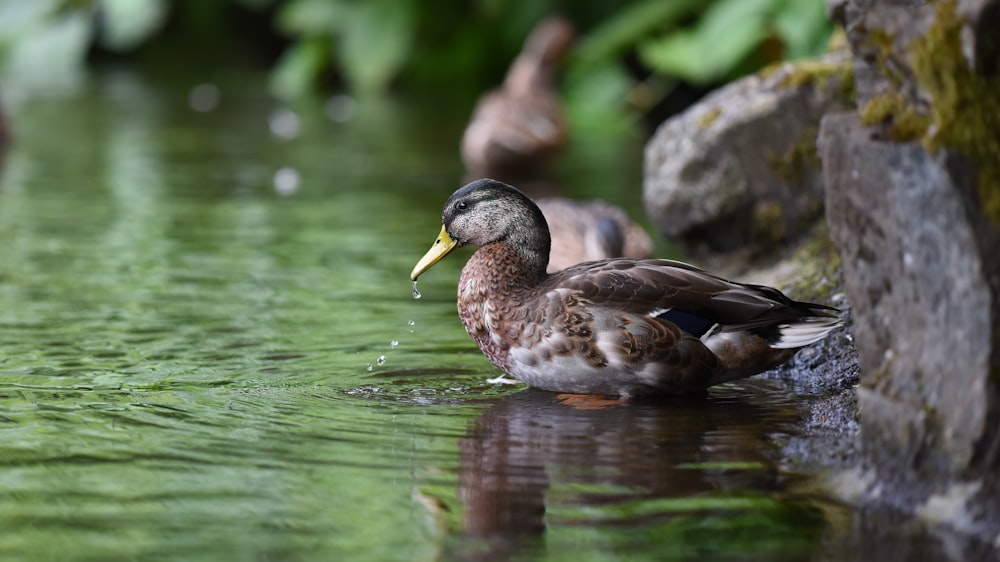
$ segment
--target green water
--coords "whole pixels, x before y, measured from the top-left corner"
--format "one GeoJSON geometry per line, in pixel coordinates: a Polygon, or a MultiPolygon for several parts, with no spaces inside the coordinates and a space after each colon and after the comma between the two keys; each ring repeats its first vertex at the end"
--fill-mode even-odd
{"type": "MultiPolygon", "coordinates": [[[[220,106],[206,114],[190,110],[186,99],[192,83],[164,84],[122,70],[99,73],[77,95],[23,102],[10,113],[17,143],[5,154],[0,185],[0,556],[4,559],[263,560],[604,559],[808,559],[830,538],[829,507],[794,490],[804,479],[773,464],[773,442],[794,431],[800,400],[773,383],[757,382],[715,390],[707,400],[588,409],[569,407],[550,394],[485,383],[497,374],[466,336],[454,312],[454,288],[463,256],[446,260],[421,280],[422,300],[413,300],[407,274],[438,233],[441,202],[462,182],[456,148],[466,109],[391,101],[359,103],[345,123],[326,118],[323,100],[286,108],[263,95],[261,82],[219,76],[220,106]],[[273,134],[268,125],[292,110],[300,120],[294,139],[273,134]],[[273,179],[280,168],[293,168],[300,179],[294,193],[278,193],[273,179]]],[[[580,197],[599,193],[636,210],[640,170],[637,145],[613,138],[609,142],[575,146],[561,172],[580,197]]]]}

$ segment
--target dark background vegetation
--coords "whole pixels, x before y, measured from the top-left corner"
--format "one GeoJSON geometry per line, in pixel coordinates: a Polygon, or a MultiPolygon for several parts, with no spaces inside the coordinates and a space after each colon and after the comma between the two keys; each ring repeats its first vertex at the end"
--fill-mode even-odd
{"type": "Polygon", "coordinates": [[[831,31],[822,0],[600,0],[586,2],[539,0],[0,0],[0,91],[18,98],[57,90],[92,65],[125,60],[164,73],[203,73],[209,81],[213,72],[248,69],[269,73],[271,93],[285,99],[344,91],[356,96],[413,95],[465,102],[498,82],[532,26],[548,14],[559,13],[571,20],[579,32],[578,44],[566,64],[562,87],[573,123],[594,122],[612,126],[633,124],[640,115],[651,124],[685,106],[712,87],[775,62],[815,55],[825,50],[831,31]]]}

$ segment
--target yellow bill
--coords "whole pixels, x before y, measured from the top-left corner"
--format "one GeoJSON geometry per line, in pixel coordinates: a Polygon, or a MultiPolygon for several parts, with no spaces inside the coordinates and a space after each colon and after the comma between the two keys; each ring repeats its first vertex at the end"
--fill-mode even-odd
{"type": "Polygon", "coordinates": [[[435,242],[423,257],[418,262],[411,273],[411,280],[416,281],[419,276],[434,265],[459,245],[458,241],[454,240],[448,235],[443,225],[441,231],[435,242]]]}

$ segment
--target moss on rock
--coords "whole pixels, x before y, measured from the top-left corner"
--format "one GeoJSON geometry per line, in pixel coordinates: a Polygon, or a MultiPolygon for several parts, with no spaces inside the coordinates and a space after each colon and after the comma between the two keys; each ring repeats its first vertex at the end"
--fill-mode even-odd
{"type": "Polygon", "coordinates": [[[780,79],[778,86],[782,88],[797,88],[805,86],[814,86],[826,89],[834,80],[840,96],[845,102],[853,104],[856,99],[853,68],[849,59],[840,60],[818,59],[807,61],[800,61],[791,66],[787,74],[780,79]]]}
{"type": "Polygon", "coordinates": [[[909,47],[909,57],[918,83],[930,96],[930,124],[922,139],[924,146],[933,151],[943,147],[955,149],[969,158],[979,167],[978,190],[985,212],[1000,227],[1000,74],[984,75],[975,72],[963,54],[961,34],[965,23],[957,13],[955,0],[937,2],[934,23],[923,36],[914,41],[909,47]]]}
{"type": "Polygon", "coordinates": [[[714,107],[704,112],[698,119],[698,124],[701,129],[708,129],[718,118],[722,113],[722,108],[714,107]]]}
{"type": "Polygon", "coordinates": [[[768,165],[779,177],[791,185],[795,185],[801,183],[808,172],[820,170],[821,164],[816,148],[816,141],[818,133],[818,126],[807,126],[803,130],[797,142],[780,154],[773,151],[767,154],[768,165]]]}
{"type": "Polygon", "coordinates": [[[903,142],[915,141],[923,138],[931,123],[931,119],[917,110],[899,91],[891,90],[872,98],[859,110],[859,117],[862,124],[868,126],[879,126],[884,127],[889,138],[896,141],[903,142]]]}
{"type": "Polygon", "coordinates": [[[957,13],[955,0],[943,0],[935,3],[935,17],[928,29],[906,46],[906,58],[916,83],[924,94],[918,103],[904,93],[906,81],[898,69],[900,65],[894,62],[893,37],[883,30],[870,30],[866,42],[875,47],[876,63],[889,81],[890,89],[871,99],[858,111],[863,125],[883,127],[889,139],[902,142],[920,141],[930,153],[947,147],[966,156],[978,169],[978,193],[984,209],[993,222],[1000,227],[1000,74],[985,75],[976,72],[963,54],[961,37],[966,23],[957,13]]]}

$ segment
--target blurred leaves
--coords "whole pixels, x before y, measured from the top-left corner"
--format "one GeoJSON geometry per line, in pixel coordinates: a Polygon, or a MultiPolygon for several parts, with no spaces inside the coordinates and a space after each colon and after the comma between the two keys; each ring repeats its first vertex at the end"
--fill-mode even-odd
{"type": "Polygon", "coordinates": [[[589,32],[580,42],[576,56],[580,61],[605,61],[624,54],[635,47],[636,42],[656,31],[675,24],[680,20],[693,14],[705,5],[704,0],[646,0],[630,5],[625,5],[618,13],[589,32]]]}
{"type": "Polygon", "coordinates": [[[103,46],[109,49],[117,51],[125,51],[135,47],[147,39],[162,27],[166,19],[167,7],[165,0],[103,0],[100,4],[101,15],[104,23],[100,39],[103,46]]]}
{"type": "Polygon", "coordinates": [[[235,40],[237,32],[226,18],[238,9],[271,23],[255,31],[273,30],[272,45],[283,45],[272,69],[271,86],[275,94],[289,99],[305,95],[333,79],[359,95],[381,94],[397,86],[459,95],[495,85],[533,24],[547,13],[560,12],[577,25],[581,36],[567,66],[564,88],[572,112],[622,111],[629,103],[642,96],[648,101],[632,105],[641,109],[667,93],[668,85],[683,81],[702,87],[732,79],[777,60],[817,55],[824,50],[831,28],[825,17],[825,0],[598,0],[586,3],[551,0],[0,0],[0,84],[37,83],[79,76],[92,46],[117,52],[132,52],[166,34],[182,35],[195,26],[200,34],[215,34],[220,41],[235,40]]]}
{"type": "Polygon", "coordinates": [[[627,99],[633,87],[633,81],[623,67],[608,61],[598,63],[572,66],[567,69],[564,85],[564,101],[570,121],[576,130],[586,130],[628,129],[633,122],[622,114],[623,100],[627,99]]]}
{"type": "Polygon", "coordinates": [[[684,28],[671,30],[657,39],[639,43],[638,50],[641,60],[655,71],[674,76],[696,84],[704,84],[733,78],[753,55],[762,55],[752,67],[757,68],[780,58],[797,58],[821,53],[830,34],[831,28],[825,17],[823,2],[796,0],[718,0],[708,6],[696,22],[684,28]],[[766,41],[773,38],[780,41],[780,50],[776,58],[761,50],[766,41]]]}
{"type": "Polygon", "coordinates": [[[11,84],[18,86],[14,99],[22,92],[39,91],[58,92],[73,88],[83,76],[84,55],[87,47],[92,41],[92,30],[88,13],[82,11],[63,13],[59,11],[59,2],[52,0],[40,0],[36,2],[18,2],[14,0],[4,0],[0,5],[0,77],[8,92],[11,84]]]}
{"type": "Polygon", "coordinates": [[[385,91],[394,77],[399,73],[410,55],[416,20],[416,7],[413,0],[370,0],[363,2],[344,0],[293,0],[285,5],[278,15],[279,28],[286,34],[303,37],[281,60],[275,69],[274,87],[280,96],[295,97],[307,90],[323,67],[316,64],[322,60],[335,60],[349,84],[362,93],[385,91]],[[332,53],[332,57],[321,57],[316,49],[317,41],[325,42],[332,53]]]}
{"type": "Polygon", "coordinates": [[[299,42],[286,50],[271,73],[271,89],[280,97],[288,99],[300,97],[314,89],[316,79],[328,65],[331,55],[328,41],[322,37],[314,37],[299,42]]]}
{"type": "Polygon", "coordinates": [[[785,55],[785,59],[797,59],[816,55],[823,52],[827,47],[832,31],[832,26],[826,16],[825,2],[785,0],[780,10],[777,11],[773,20],[777,33],[784,41],[787,51],[785,55]]]}
{"type": "Polygon", "coordinates": [[[352,12],[348,28],[344,30],[340,48],[340,59],[349,82],[362,92],[380,91],[385,89],[402,67],[410,51],[415,21],[413,0],[367,0],[357,4],[352,12]]]}

